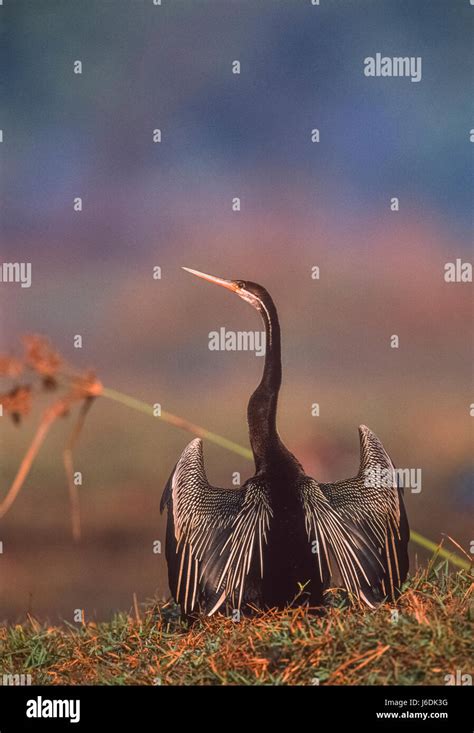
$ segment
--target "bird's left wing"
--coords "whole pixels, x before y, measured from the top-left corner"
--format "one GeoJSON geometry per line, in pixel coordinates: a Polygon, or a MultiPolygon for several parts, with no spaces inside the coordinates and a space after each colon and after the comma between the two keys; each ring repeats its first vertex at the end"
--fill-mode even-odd
{"type": "Polygon", "coordinates": [[[210,485],[205,474],[201,439],[195,439],[184,450],[165,488],[161,503],[161,512],[167,506],[168,514],[166,553],[168,565],[170,587],[174,598],[181,606],[184,613],[190,613],[198,607],[210,615],[220,608],[226,600],[233,601],[236,607],[240,606],[254,553],[257,547],[261,559],[269,518],[269,513],[263,490],[249,482],[243,487],[238,489],[217,488],[210,485]]]}
{"type": "Polygon", "coordinates": [[[384,574],[380,584],[382,593],[395,601],[408,572],[408,552],[409,530],[403,496],[403,489],[398,486],[395,468],[392,461],[381,442],[374,433],[362,424],[359,428],[360,444],[360,467],[358,475],[353,478],[330,484],[320,484],[321,489],[331,505],[342,517],[351,522],[366,536],[370,538],[384,567],[384,574]]]}

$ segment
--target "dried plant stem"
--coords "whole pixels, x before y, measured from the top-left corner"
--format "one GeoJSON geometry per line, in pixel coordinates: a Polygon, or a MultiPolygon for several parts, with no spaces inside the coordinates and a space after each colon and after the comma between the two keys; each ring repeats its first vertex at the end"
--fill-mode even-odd
{"type": "Polygon", "coordinates": [[[379,643],[376,649],[372,649],[361,654],[352,659],[350,659],[339,666],[333,673],[328,680],[328,683],[332,683],[346,668],[352,665],[356,662],[360,663],[352,670],[356,671],[362,668],[382,655],[390,649],[390,645],[383,646],[379,643]]]}
{"type": "Polygon", "coordinates": [[[454,540],[451,536],[445,533],[442,533],[453,545],[459,549],[462,554],[466,557],[469,564],[470,565],[474,564],[472,559],[469,555],[461,546],[458,542],[454,540]]]}
{"type": "Polygon", "coordinates": [[[32,464],[52,424],[64,411],[64,405],[61,403],[57,403],[46,410],[29,447],[20,465],[19,469],[11,486],[4,499],[0,504],[0,519],[7,513],[14,502],[30,470],[32,464]]]}
{"type": "Polygon", "coordinates": [[[140,614],[137,598],[136,592],[134,592],[133,595],[133,601],[135,616],[137,624],[141,625],[142,624],[142,620],[140,614]]]}
{"type": "Polygon", "coordinates": [[[81,536],[81,521],[80,514],[79,493],[76,484],[74,483],[73,452],[83,427],[85,419],[94,399],[93,397],[89,397],[82,403],[76,423],[63,452],[63,460],[68,483],[68,488],[70,505],[72,533],[73,538],[76,542],[80,540],[81,536]]]}

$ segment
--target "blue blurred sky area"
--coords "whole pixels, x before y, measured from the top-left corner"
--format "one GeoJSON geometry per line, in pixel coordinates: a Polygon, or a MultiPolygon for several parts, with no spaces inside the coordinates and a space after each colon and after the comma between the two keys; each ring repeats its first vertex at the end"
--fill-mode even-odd
{"type": "Polygon", "coordinates": [[[282,206],[310,220],[313,202],[322,202],[329,217],[372,216],[391,195],[399,195],[404,206],[423,211],[455,237],[457,247],[468,247],[471,224],[472,179],[469,131],[472,126],[472,18],[474,11],[467,0],[390,0],[322,2],[314,7],[309,0],[189,2],[166,0],[158,7],[150,0],[15,0],[1,8],[3,64],[2,247],[34,251],[37,235],[52,254],[66,249],[77,258],[116,257],[122,247],[165,249],[180,233],[180,225],[216,214],[238,190],[250,210],[280,211],[282,206]],[[363,73],[363,59],[378,52],[390,56],[422,56],[422,80],[417,84],[405,78],[367,78],[363,73]],[[63,242],[64,230],[69,229],[72,197],[83,194],[87,213],[78,229],[63,242]],[[151,144],[152,129],[162,128],[163,144],[151,144]],[[320,128],[321,143],[312,145],[309,131],[320,128]],[[83,75],[73,75],[73,61],[83,61],[83,75]],[[230,73],[233,59],[241,61],[241,75],[230,73]]]}

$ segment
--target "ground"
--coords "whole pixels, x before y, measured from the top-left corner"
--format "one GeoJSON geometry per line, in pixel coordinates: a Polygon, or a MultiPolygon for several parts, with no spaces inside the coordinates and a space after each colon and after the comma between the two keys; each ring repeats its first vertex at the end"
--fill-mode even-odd
{"type": "Polygon", "coordinates": [[[473,610],[470,600],[472,581],[469,570],[450,574],[445,562],[419,571],[408,581],[397,605],[384,604],[374,611],[347,608],[332,594],[334,605],[321,616],[310,615],[302,608],[262,614],[236,621],[222,616],[200,619],[189,627],[177,617],[176,606],[158,603],[135,609],[132,615],[119,614],[108,623],[85,623],[81,625],[46,626],[31,617],[24,625],[0,626],[0,674],[30,674],[32,684],[151,684],[210,685],[214,684],[277,685],[288,684],[445,685],[449,675],[472,673],[470,652],[473,610]]]}

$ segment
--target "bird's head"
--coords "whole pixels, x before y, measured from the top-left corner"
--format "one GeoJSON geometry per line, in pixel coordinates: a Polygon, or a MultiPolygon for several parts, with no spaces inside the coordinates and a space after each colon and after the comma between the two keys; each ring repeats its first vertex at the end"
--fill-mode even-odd
{"type": "Polygon", "coordinates": [[[270,296],[264,287],[254,282],[239,280],[230,280],[224,279],[185,267],[181,268],[207,281],[221,286],[235,293],[244,300],[250,304],[259,311],[266,310],[270,304],[273,305],[270,296]]]}

